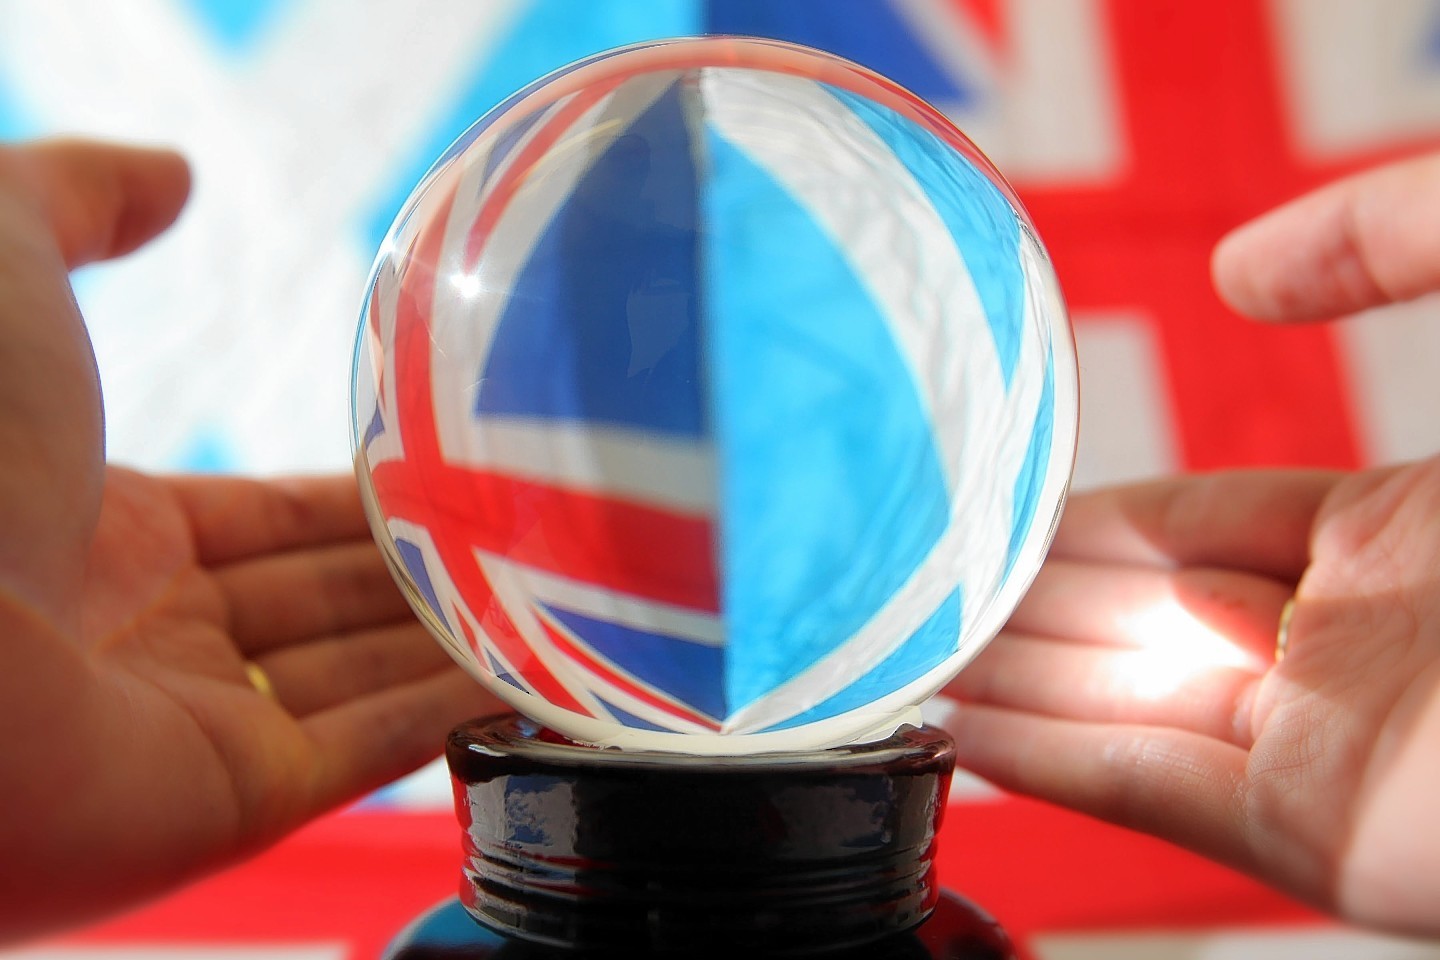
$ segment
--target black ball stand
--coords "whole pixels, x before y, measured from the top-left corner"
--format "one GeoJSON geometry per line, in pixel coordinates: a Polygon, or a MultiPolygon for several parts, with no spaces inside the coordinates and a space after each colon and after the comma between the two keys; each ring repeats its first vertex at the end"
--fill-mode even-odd
{"type": "Polygon", "coordinates": [[[517,716],[475,720],[452,731],[447,748],[465,851],[461,896],[421,916],[389,949],[387,960],[572,960],[576,958],[806,957],[833,960],[1014,960],[1011,944],[996,923],[967,901],[937,888],[932,858],[955,759],[950,738],[933,728],[904,729],[885,741],[805,753],[721,758],[623,752],[574,743],[517,716]]]}

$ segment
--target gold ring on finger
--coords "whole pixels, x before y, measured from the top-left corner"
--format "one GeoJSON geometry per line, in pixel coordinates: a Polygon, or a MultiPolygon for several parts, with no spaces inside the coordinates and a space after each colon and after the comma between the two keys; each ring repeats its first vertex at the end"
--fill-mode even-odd
{"type": "Polygon", "coordinates": [[[1291,624],[1296,604],[1295,598],[1293,596],[1286,601],[1280,613],[1276,636],[1275,655],[1275,661],[1278,663],[1284,660],[1288,652],[1291,624]]]}
{"type": "Polygon", "coordinates": [[[252,661],[246,661],[244,667],[247,678],[256,691],[270,700],[279,702],[273,685],[267,673],[256,663],[252,661]]]}

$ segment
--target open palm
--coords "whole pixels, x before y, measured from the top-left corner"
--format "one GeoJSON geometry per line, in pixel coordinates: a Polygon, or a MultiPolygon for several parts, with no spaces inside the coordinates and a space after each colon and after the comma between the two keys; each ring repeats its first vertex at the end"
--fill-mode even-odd
{"type": "Polygon", "coordinates": [[[12,732],[0,741],[6,787],[0,841],[0,939],[31,933],[126,906],[262,848],[311,817],[379,785],[436,755],[450,726],[493,705],[414,621],[371,539],[351,476],[270,481],[151,477],[103,463],[97,383],[87,338],[69,293],[65,267],[130,249],[167,224],[179,209],[188,184],[183,164],[170,155],[69,143],[0,151],[0,438],[8,452],[0,479],[0,638],[0,694],[12,732]],[[258,663],[274,686],[264,694],[248,678],[246,662],[258,663]]]}
{"type": "Polygon", "coordinates": [[[1440,461],[1349,477],[1319,473],[1234,473],[1161,482],[1075,497],[1046,567],[1003,635],[954,684],[951,691],[968,702],[952,723],[963,763],[993,780],[1161,836],[1248,871],[1328,909],[1371,923],[1426,930],[1440,894],[1432,866],[1440,852],[1426,812],[1435,787],[1434,745],[1440,742],[1440,633],[1424,624],[1440,615],[1434,571],[1440,560],[1440,461]],[[1290,594],[1297,595],[1285,659],[1275,662],[1276,624],[1290,594]]]}
{"type": "MultiPolygon", "coordinates": [[[[997,783],[1161,836],[1242,869],[1352,920],[1407,931],[1440,934],[1440,832],[1432,815],[1440,777],[1440,459],[1356,474],[1261,471],[1181,478],[1077,496],[1069,505],[1046,567],[1002,635],[952,685],[965,704],[951,722],[961,762],[997,783]],[[1284,657],[1277,658],[1277,630],[1292,595],[1284,657]]],[[[1216,254],[1219,289],[1246,313],[1278,320],[1322,318],[1440,287],[1440,244],[1432,227],[1440,207],[1440,159],[1426,158],[1355,179],[1308,197],[1235,235],[1216,254]]]]}

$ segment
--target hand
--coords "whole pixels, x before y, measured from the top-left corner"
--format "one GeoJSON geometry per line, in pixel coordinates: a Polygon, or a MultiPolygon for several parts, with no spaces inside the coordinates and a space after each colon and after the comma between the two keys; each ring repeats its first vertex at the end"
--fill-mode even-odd
{"type": "Polygon", "coordinates": [[[150,477],[104,464],[99,388],[88,338],[68,287],[66,268],[129,251],[171,223],[189,190],[185,164],[173,154],[71,143],[0,149],[0,497],[0,698],[7,727],[0,741],[0,941],[88,919],[145,899],[265,847],[310,817],[369,791],[434,756],[452,724],[495,705],[426,635],[405,606],[369,536],[352,476],[262,482],[236,479],[150,477]],[[273,682],[273,698],[247,680],[246,661],[258,662],[273,682]]]}
{"type": "MultiPolygon", "coordinates": [[[[1440,458],[1350,475],[1319,472],[1243,472],[1163,481],[1073,497],[1044,570],[1002,634],[951,686],[963,703],[951,722],[962,764],[1000,785],[1162,837],[1244,870],[1348,920],[1408,932],[1440,934],[1440,830],[1432,808],[1440,789],[1440,458]],[[1295,596],[1283,658],[1277,662],[1277,633],[1286,599],[1295,596]]],[[[1232,235],[1218,247],[1213,267],[1221,294],[1241,311],[1272,320],[1307,320],[1344,313],[1440,288],[1440,157],[1427,157],[1354,178],[1289,205],[1232,235]]]]}

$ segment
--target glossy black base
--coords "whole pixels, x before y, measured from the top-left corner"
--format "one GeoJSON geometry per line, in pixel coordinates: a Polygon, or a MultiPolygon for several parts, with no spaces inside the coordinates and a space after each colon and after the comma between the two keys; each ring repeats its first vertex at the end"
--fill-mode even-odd
{"type": "Polygon", "coordinates": [[[884,740],[817,751],[718,758],[608,750],[570,741],[514,715],[478,719],[455,728],[446,744],[464,853],[460,896],[420,917],[391,947],[388,960],[571,960],[578,957],[846,960],[1010,960],[1015,954],[994,921],[967,901],[938,889],[933,859],[953,768],[954,742],[940,730],[904,728],[884,740]]]}
{"type": "Polygon", "coordinates": [[[498,717],[462,725],[453,732],[447,747],[465,853],[460,900],[481,923],[510,937],[570,949],[620,948],[638,944],[684,957],[719,941],[798,957],[870,942],[913,927],[926,917],[937,897],[932,856],[953,765],[953,742],[939,730],[907,728],[882,741],[817,751],[722,758],[616,751],[568,742],[522,718],[498,717]]]}
{"type": "MultiPolygon", "coordinates": [[[[815,960],[1016,960],[1008,938],[996,922],[966,900],[943,892],[933,914],[917,928],[860,947],[814,954],[815,960]]],[[[539,946],[503,937],[478,924],[457,899],[443,903],[421,917],[392,944],[384,960],[579,960],[583,958],[660,958],[674,955],[630,951],[586,952],[539,946]]],[[[749,947],[736,951],[717,943],[708,957],[734,957],[755,960],[757,952],[749,947]]]]}

